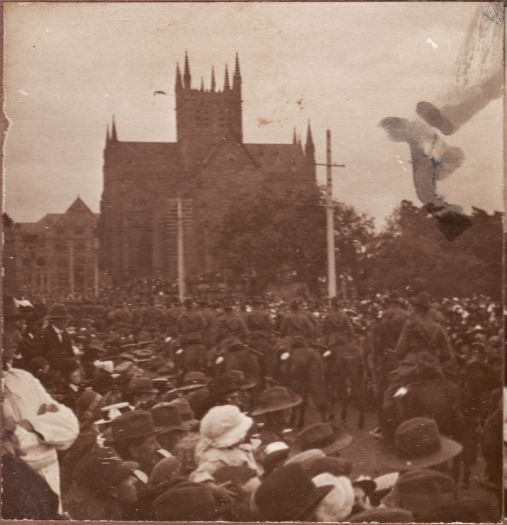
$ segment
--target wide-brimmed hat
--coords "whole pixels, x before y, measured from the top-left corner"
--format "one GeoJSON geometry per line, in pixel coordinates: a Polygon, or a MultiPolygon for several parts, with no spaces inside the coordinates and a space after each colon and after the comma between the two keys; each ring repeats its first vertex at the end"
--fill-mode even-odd
{"type": "Polygon", "coordinates": [[[205,373],[198,371],[191,371],[186,373],[183,377],[183,382],[182,386],[178,387],[177,391],[188,393],[205,387],[210,383],[210,379],[205,373]]]}
{"type": "Polygon", "coordinates": [[[150,484],[155,485],[166,482],[172,480],[176,478],[180,475],[181,465],[180,460],[173,456],[170,456],[159,461],[154,467],[151,472],[149,476],[149,480],[150,484]]]}
{"type": "Polygon", "coordinates": [[[256,409],[252,412],[252,416],[258,416],[264,414],[288,409],[297,406],[302,403],[302,398],[297,394],[290,391],[286,388],[281,386],[275,386],[267,389],[262,392],[259,397],[256,409]]]}
{"type": "Polygon", "coordinates": [[[261,484],[255,493],[254,499],[263,520],[270,521],[290,521],[303,520],[310,517],[312,513],[323,498],[333,489],[333,485],[317,487],[312,483],[311,479],[300,464],[289,464],[273,471],[261,484]]]}
{"type": "Polygon", "coordinates": [[[111,421],[111,435],[107,442],[113,443],[122,442],[133,439],[146,438],[156,434],[157,430],[154,424],[153,418],[149,411],[135,410],[121,415],[111,421]]]}
{"type": "Polygon", "coordinates": [[[352,523],[374,522],[377,523],[409,523],[413,522],[413,516],[410,511],[394,507],[377,507],[361,512],[350,517],[348,521],[352,523]]]}
{"type": "Polygon", "coordinates": [[[461,452],[462,446],[455,441],[440,434],[436,421],[429,418],[418,417],[407,420],[400,424],[396,429],[393,443],[382,441],[378,446],[378,458],[385,465],[396,470],[406,470],[426,468],[443,463],[453,458],[461,452]]]}
{"type": "Polygon", "coordinates": [[[80,483],[97,494],[108,492],[112,489],[117,487],[121,481],[133,474],[134,470],[130,464],[118,458],[111,449],[98,447],[82,461],[78,463],[75,474],[80,483]]]}
{"type": "Polygon", "coordinates": [[[186,481],[172,487],[154,500],[153,506],[155,514],[155,519],[159,521],[176,521],[180,522],[189,521],[214,521],[231,505],[223,506],[218,505],[210,489],[202,484],[186,481]]]}
{"type": "Polygon", "coordinates": [[[223,375],[215,378],[209,383],[209,396],[211,400],[218,401],[233,393],[241,390],[241,385],[235,382],[230,380],[227,376],[223,375]]]}
{"type": "Polygon", "coordinates": [[[61,303],[54,303],[50,308],[47,314],[47,316],[49,320],[54,319],[68,319],[71,317],[70,316],[65,305],[61,303]]]}
{"type": "Polygon", "coordinates": [[[127,394],[150,393],[155,394],[159,392],[154,388],[152,379],[147,377],[141,376],[134,376],[130,382],[127,389],[127,394]]]}
{"type": "Polygon", "coordinates": [[[327,423],[317,423],[306,426],[298,435],[296,446],[302,451],[313,449],[321,449],[326,455],[330,455],[343,449],[349,445],[353,439],[350,434],[340,427],[336,426],[334,427],[327,423]]]}
{"type": "Polygon", "coordinates": [[[456,488],[454,480],[449,476],[437,470],[425,469],[417,469],[402,473],[397,480],[392,490],[381,502],[388,507],[397,506],[407,510],[413,513],[416,519],[436,508],[446,504],[453,503],[456,499],[456,488]]]}
{"type": "Polygon", "coordinates": [[[217,448],[227,448],[232,446],[243,440],[246,436],[253,423],[252,419],[240,411],[238,407],[234,405],[222,405],[210,409],[201,421],[200,429],[201,439],[206,446],[217,448]]]}
{"type": "Polygon", "coordinates": [[[318,460],[325,458],[325,455],[323,451],[319,449],[311,449],[301,452],[297,453],[291,456],[285,463],[286,465],[291,464],[300,464],[307,471],[309,471],[313,463],[318,460]]]}
{"type": "Polygon", "coordinates": [[[179,397],[169,402],[169,405],[174,406],[178,411],[182,426],[186,428],[187,430],[191,430],[197,426],[199,422],[196,418],[192,408],[188,400],[182,397],[179,397]]]}
{"type": "Polygon", "coordinates": [[[10,294],[3,294],[3,316],[5,321],[13,321],[18,319],[22,319],[26,317],[26,315],[20,311],[17,305],[14,297],[10,294]]]}
{"type": "Polygon", "coordinates": [[[179,412],[177,407],[173,406],[165,402],[164,403],[160,403],[151,408],[150,412],[153,418],[154,423],[159,435],[173,431],[179,431],[186,432],[186,427],[182,424],[179,412]]]}
{"type": "Polygon", "coordinates": [[[412,298],[412,301],[411,301],[414,306],[418,306],[424,308],[429,308],[431,305],[431,298],[428,292],[420,292],[412,298]]]}
{"type": "Polygon", "coordinates": [[[351,474],[353,467],[351,462],[339,457],[326,457],[317,459],[311,462],[308,468],[309,474],[311,478],[323,473],[328,473],[337,476],[348,476],[351,474]]]}

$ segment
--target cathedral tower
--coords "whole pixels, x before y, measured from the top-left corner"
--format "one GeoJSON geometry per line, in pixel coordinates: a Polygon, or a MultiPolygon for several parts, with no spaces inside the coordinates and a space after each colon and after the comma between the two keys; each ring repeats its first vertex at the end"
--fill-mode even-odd
{"type": "Polygon", "coordinates": [[[210,146],[217,143],[225,137],[242,142],[241,77],[239,59],[237,55],[231,84],[228,67],[225,66],[223,90],[217,90],[214,68],[212,66],[210,88],[205,90],[202,80],[199,88],[193,88],[188,54],[185,55],[183,75],[178,64],[176,70],[176,80],[175,84],[177,141],[180,143],[185,142],[189,144],[198,143],[202,145],[210,146]]]}

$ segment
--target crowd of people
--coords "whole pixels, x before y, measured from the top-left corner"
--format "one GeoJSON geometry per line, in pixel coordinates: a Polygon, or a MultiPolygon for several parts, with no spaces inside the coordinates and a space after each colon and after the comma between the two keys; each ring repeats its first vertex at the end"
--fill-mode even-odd
{"type": "Polygon", "coordinates": [[[7,519],[40,519],[210,521],[481,522],[496,521],[500,515],[502,492],[502,406],[503,329],[501,306],[486,296],[434,300],[424,288],[373,295],[370,299],[348,301],[283,301],[272,296],[214,301],[202,297],[186,298],[182,303],[152,289],[121,294],[121,299],[64,301],[46,305],[4,295],[2,514],[7,519]],[[378,426],[366,437],[378,460],[377,477],[362,473],[347,452],[354,440],[353,431],[344,424],[344,409],[349,406],[360,412],[376,412],[378,426]],[[470,484],[481,487],[470,496],[470,484]]]}

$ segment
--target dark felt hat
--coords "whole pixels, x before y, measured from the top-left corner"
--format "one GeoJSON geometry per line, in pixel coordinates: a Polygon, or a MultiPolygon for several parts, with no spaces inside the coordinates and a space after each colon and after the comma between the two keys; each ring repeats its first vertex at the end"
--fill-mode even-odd
{"type": "Polygon", "coordinates": [[[311,478],[323,473],[329,473],[335,476],[349,476],[351,473],[353,468],[352,463],[342,458],[336,457],[326,457],[317,459],[310,464],[308,471],[311,478]]]}
{"type": "Polygon", "coordinates": [[[228,507],[220,507],[217,503],[211,491],[207,487],[202,484],[186,481],[172,487],[154,500],[153,506],[155,514],[155,519],[159,521],[216,521],[220,514],[225,511],[228,507]]]}
{"type": "Polygon", "coordinates": [[[281,386],[274,386],[263,391],[260,395],[257,404],[257,408],[253,411],[252,416],[258,416],[264,414],[288,409],[297,406],[302,403],[302,398],[297,394],[290,391],[286,388],[281,386]]]}
{"type": "Polygon", "coordinates": [[[293,521],[309,519],[321,500],[332,490],[334,486],[327,486],[317,487],[312,483],[311,479],[300,464],[289,464],[275,470],[264,480],[255,493],[254,498],[262,519],[268,521],[293,521]]]}
{"type": "Polygon", "coordinates": [[[446,504],[436,508],[431,511],[426,513],[421,517],[421,521],[427,523],[493,523],[498,521],[498,515],[496,511],[495,505],[479,499],[460,499],[458,501],[446,504]]]}
{"type": "Polygon", "coordinates": [[[388,507],[377,507],[359,513],[352,516],[348,520],[349,522],[354,523],[370,522],[383,523],[409,523],[413,522],[413,516],[411,512],[400,508],[388,507]]]}
{"type": "Polygon", "coordinates": [[[108,448],[97,448],[77,465],[75,475],[79,482],[97,494],[103,495],[118,486],[118,484],[130,475],[132,475],[134,470],[130,465],[116,457],[113,451],[108,448]]]}
{"type": "Polygon", "coordinates": [[[349,445],[353,439],[351,435],[340,427],[334,427],[327,423],[317,423],[306,426],[298,435],[297,442],[297,446],[303,451],[311,449],[321,449],[326,455],[330,455],[343,449],[349,445]]]}
{"type": "Polygon", "coordinates": [[[152,407],[150,411],[152,415],[154,424],[159,434],[161,434],[177,430],[182,431],[186,430],[185,426],[182,424],[178,408],[167,403],[160,403],[152,407]]]}
{"type": "Polygon", "coordinates": [[[402,473],[397,480],[392,490],[382,501],[387,506],[399,506],[413,513],[415,518],[418,520],[425,514],[443,505],[454,503],[456,499],[456,488],[454,480],[449,476],[437,470],[425,469],[417,469],[402,473]]]}
{"type": "Polygon", "coordinates": [[[152,415],[148,411],[134,410],[121,415],[112,420],[111,425],[111,436],[108,441],[114,444],[115,443],[133,439],[146,438],[156,434],[157,430],[155,427],[152,415]]]}
{"type": "Polygon", "coordinates": [[[48,312],[47,316],[50,320],[53,319],[68,319],[71,317],[70,316],[65,305],[61,303],[54,303],[50,308],[48,312]]]}
{"type": "Polygon", "coordinates": [[[154,388],[152,379],[144,376],[139,377],[135,376],[137,377],[133,377],[128,386],[127,392],[128,394],[147,393],[158,393],[158,391],[154,388]]]}
{"type": "Polygon", "coordinates": [[[79,369],[80,369],[80,365],[78,361],[76,359],[72,358],[64,358],[60,363],[58,368],[62,373],[64,376],[68,376],[73,372],[79,369]]]}
{"type": "Polygon", "coordinates": [[[378,458],[385,465],[396,470],[405,470],[426,468],[443,463],[453,458],[461,452],[462,446],[454,440],[445,437],[440,434],[436,421],[429,418],[418,417],[407,420],[400,424],[396,429],[393,443],[383,441],[378,446],[378,458]]]}

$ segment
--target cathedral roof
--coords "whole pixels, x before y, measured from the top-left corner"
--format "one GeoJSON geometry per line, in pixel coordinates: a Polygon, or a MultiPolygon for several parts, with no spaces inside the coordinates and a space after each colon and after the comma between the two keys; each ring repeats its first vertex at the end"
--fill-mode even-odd
{"type": "Polygon", "coordinates": [[[300,147],[296,144],[245,144],[245,146],[252,156],[261,167],[263,171],[271,173],[284,173],[299,170],[305,162],[305,158],[302,153],[300,147]]]}
{"type": "Polygon", "coordinates": [[[177,174],[181,169],[182,162],[181,157],[180,148],[177,143],[162,142],[127,142],[119,141],[112,144],[107,154],[114,161],[110,164],[121,171],[132,171],[137,172],[141,171],[147,175],[155,172],[159,173],[163,172],[167,174],[177,174]]]}

